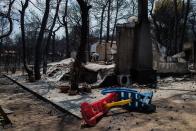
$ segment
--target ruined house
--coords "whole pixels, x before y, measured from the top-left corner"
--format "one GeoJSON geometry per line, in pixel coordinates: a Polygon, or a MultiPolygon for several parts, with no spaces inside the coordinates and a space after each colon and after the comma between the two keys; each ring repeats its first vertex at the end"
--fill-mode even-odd
{"type": "Polygon", "coordinates": [[[108,61],[114,61],[115,57],[116,57],[117,49],[116,41],[113,41],[112,45],[110,40],[107,44],[105,41],[102,41],[101,45],[99,42],[97,42],[91,45],[91,51],[90,49],[91,54],[96,53],[99,55],[99,59],[97,60],[101,61],[105,61],[105,59],[108,61]]]}
{"type": "Polygon", "coordinates": [[[148,20],[148,1],[144,0],[140,0],[139,2],[138,0],[138,19],[135,19],[128,23],[117,25],[117,47],[116,68],[116,73],[118,76],[119,83],[122,85],[129,85],[132,81],[136,82],[140,84],[149,84],[153,86],[155,86],[156,80],[156,73],[153,69],[153,61],[152,46],[152,42],[150,34],[150,24],[148,20]]]}

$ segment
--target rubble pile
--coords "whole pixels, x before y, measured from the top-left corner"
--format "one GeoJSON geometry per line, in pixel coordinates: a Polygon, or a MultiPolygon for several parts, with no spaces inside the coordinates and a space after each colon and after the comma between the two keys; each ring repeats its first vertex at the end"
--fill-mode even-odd
{"type": "Polygon", "coordinates": [[[63,61],[48,64],[48,69],[47,73],[45,77],[48,81],[55,81],[53,82],[57,81],[56,82],[61,80],[64,76],[65,75],[70,73],[72,64],[74,61],[74,59],[70,58],[69,59],[61,60],[63,61]]]}
{"type": "Polygon", "coordinates": [[[84,68],[86,68],[87,69],[98,73],[97,78],[98,81],[101,81],[106,77],[114,72],[115,64],[109,65],[102,65],[93,63],[89,63],[85,65],[84,64],[84,68]]]}
{"type": "Polygon", "coordinates": [[[153,63],[153,67],[156,71],[157,69],[157,73],[189,73],[189,71],[190,71],[188,67],[189,65],[188,61],[186,59],[186,53],[184,51],[176,54],[172,56],[168,56],[166,53],[166,47],[162,46],[158,43],[155,41],[153,41],[153,59],[154,59],[153,63]]]}
{"type": "MultiPolygon", "coordinates": [[[[84,65],[83,64],[83,68],[81,71],[81,78],[82,78],[81,82],[86,82],[91,84],[94,83],[99,83],[103,81],[106,77],[114,72],[115,64],[109,65],[104,65],[93,63],[88,63],[84,65]]],[[[44,77],[47,81],[56,82],[62,81],[67,79],[68,80],[74,59],[72,58],[68,58],[70,59],[61,60],[63,61],[48,64],[48,69],[47,73],[44,77]]]]}

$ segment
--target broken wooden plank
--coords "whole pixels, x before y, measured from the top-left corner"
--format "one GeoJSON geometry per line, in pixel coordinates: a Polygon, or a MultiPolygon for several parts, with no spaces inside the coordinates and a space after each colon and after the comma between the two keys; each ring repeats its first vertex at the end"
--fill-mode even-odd
{"type": "Polygon", "coordinates": [[[10,114],[14,113],[15,112],[5,108],[2,108],[3,110],[7,115],[10,114]]]}
{"type": "Polygon", "coordinates": [[[4,111],[0,105],[0,119],[1,117],[0,121],[0,125],[1,123],[3,127],[7,125],[12,124],[6,113],[4,111]]]}

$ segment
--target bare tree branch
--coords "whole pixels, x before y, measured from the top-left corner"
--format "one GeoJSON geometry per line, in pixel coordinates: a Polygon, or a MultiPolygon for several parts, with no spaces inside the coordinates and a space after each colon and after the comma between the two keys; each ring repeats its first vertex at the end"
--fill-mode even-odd
{"type": "Polygon", "coordinates": [[[13,22],[11,17],[11,13],[12,7],[15,1],[16,0],[9,0],[9,7],[7,13],[5,14],[1,12],[0,13],[0,17],[6,18],[8,20],[9,24],[9,31],[6,33],[1,35],[0,38],[1,39],[7,37],[12,33],[13,29],[13,22]]]}

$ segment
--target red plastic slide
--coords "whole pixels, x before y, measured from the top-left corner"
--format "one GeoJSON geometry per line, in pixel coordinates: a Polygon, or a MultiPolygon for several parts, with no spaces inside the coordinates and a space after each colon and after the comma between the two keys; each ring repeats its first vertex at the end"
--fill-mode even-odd
{"type": "Polygon", "coordinates": [[[96,101],[92,103],[89,103],[85,102],[81,104],[81,113],[85,122],[87,122],[84,124],[87,124],[91,126],[92,126],[96,125],[97,121],[97,119],[101,117],[106,113],[107,113],[109,109],[104,106],[108,103],[116,102],[117,100],[117,98],[118,94],[116,93],[111,93],[109,94],[104,98],[100,100],[96,101]]]}

